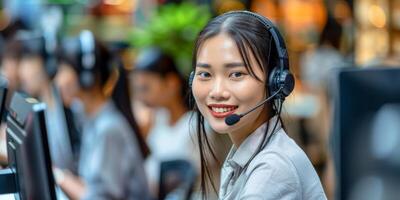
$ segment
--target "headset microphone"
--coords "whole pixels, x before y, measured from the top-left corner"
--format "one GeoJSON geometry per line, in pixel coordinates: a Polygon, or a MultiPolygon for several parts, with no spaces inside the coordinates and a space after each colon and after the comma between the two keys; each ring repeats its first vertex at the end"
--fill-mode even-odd
{"type": "Polygon", "coordinates": [[[240,121],[241,118],[246,115],[250,113],[258,108],[262,105],[270,101],[271,100],[273,100],[275,96],[276,96],[280,93],[283,88],[282,86],[279,90],[269,97],[261,102],[257,105],[248,111],[242,114],[232,114],[225,118],[225,123],[229,126],[231,126],[235,124],[240,121]]]}

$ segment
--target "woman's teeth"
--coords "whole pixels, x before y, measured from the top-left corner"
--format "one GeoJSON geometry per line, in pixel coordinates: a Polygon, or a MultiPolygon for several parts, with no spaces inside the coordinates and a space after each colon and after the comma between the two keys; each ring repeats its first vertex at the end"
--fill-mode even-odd
{"type": "Polygon", "coordinates": [[[220,108],[212,107],[212,109],[214,112],[221,113],[229,112],[235,109],[233,107],[231,108],[220,108]]]}

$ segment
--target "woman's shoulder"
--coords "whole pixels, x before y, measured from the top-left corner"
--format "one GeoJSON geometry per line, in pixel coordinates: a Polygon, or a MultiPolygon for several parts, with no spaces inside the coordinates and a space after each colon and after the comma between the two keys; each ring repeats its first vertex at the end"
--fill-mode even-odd
{"type": "Polygon", "coordinates": [[[292,163],[293,163],[296,168],[312,167],[312,165],[308,157],[301,147],[291,138],[287,134],[283,129],[277,135],[277,139],[273,141],[271,146],[270,151],[275,152],[279,152],[288,159],[292,163]]]}
{"type": "Polygon", "coordinates": [[[117,137],[117,135],[119,135],[123,137],[125,135],[129,135],[132,131],[127,120],[125,118],[113,105],[110,105],[110,108],[103,112],[99,115],[96,121],[96,128],[99,134],[103,136],[109,135],[113,135],[117,137]]]}
{"type": "Polygon", "coordinates": [[[255,168],[261,165],[267,165],[271,170],[288,171],[286,172],[296,173],[296,166],[299,161],[303,159],[308,160],[307,156],[304,153],[291,138],[286,135],[284,129],[281,129],[274,134],[269,142],[264,149],[259,152],[253,159],[250,163],[248,167],[253,167],[255,168]]]}
{"type": "Polygon", "coordinates": [[[298,178],[297,171],[295,166],[290,157],[284,153],[278,151],[270,150],[268,151],[263,151],[259,152],[249,164],[247,172],[248,170],[251,174],[251,171],[256,170],[262,170],[269,171],[271,177],[272,176],[279,176],[294,177],[298,178]]]}
{"type": "Polygon", "coordinates": [[[288,158],[288,157],[283,154],[276,152],[271,151],[265,152],[265,151],[259,153],[249,164],[245,172],[246,179],[246,183],[249,187],[244,190],[244,196],[255,193],[259,194],[267,192],[270,196],[276,198],[276,199],[281,198],[281,194],[291,195],[293,199],[298,199],[301,194],[302,189],[301,181],[297,172],[295,168],[288,158]],[[255,184],[258,187],[254,187],[255,184]],[[272,184],[275,187],[271,187],[272,184]]]}
{"type": "Polygon", "coordinates": [[[262,190],[263,192],[267,192],[272,195],[276,194],[277,199],[281,194],[293,195],[294,200],[302,197],[302,199],[326,199],[321,184],[317,175],[311,164],[306,166],[299,165],[298,161],[287,154],[276,151],[262,151],[251,161],[246,171],[247,180],[246,182],[252,186],[257,185],[256,189],[252,188],[247,190],[253,191],[262,190]],[[274,184],[274,187],[269,187],[274,184]]]}
{"type": "Polygon", "coordinates": [[[307,184],[311,181],[312,182],[319,181],[318,176],[311,162],[307,156],[304,152],[286,133],[282,128],[281,130],[277,132],[271,140],[270,144],[265,147],[254,159],[249,166],[250,167],[255,168],[263,166],[274,172],[278,176],[282,176],[287,178],[294,177],[302,184],[307,184]]]}
{"type": "Polygon", "coordinates": [[[123,117],[121,113],[120,113],[116,110],[111,110],[107,112],[102,114],[101,117],[100,115],[96,124],[98,128],[105,129],[120,129],[125,127],[123,126],[127,123],[125,118],[123,117]]]}

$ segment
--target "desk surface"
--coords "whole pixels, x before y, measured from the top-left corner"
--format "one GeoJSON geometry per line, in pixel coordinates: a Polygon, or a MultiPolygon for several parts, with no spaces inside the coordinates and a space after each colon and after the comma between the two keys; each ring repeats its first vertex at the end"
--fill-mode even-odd
{"type": "Polygon", "coordinates": [[[0,195],[0,200],[15,200],[14,195],[12,194],[8,194],[4,195],[0,195]]]}
{"type": "MultiPolygon", "coordinates": [[[[62,191],[59,187],[56,187],[56,196],[57,200],[68,200],[68,198],[62,191]]],[[[0,195],[0,200],[15,200],[14,195],[15,194],[3,194],[5,195],[0,195]]]]}

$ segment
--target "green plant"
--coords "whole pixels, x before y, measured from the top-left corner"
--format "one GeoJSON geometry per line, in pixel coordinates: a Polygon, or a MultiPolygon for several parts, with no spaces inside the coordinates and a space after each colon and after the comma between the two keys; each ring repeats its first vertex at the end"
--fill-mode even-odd
{"type": "Polygon", "coordinates": [[[71,4],[76,3],[76,0],[47,0],[47,3],[52,4],[71,4]]]}
{"type": "Polygon", "coordinates": [[[173,56],[183,74],[188,74],[191,69],[191,58],[195,39],[198,33],[210,19],[211,15],[207,7],[198,5],[191,3],[182,3],[180,4],[169,4],[160,6],[159,8],[149,20],[148,22],[141,27],[135,27],[130,35],[129,39],[135,48],[141,49],[151,46],[157,46],[167,53],[173,56]]]}

